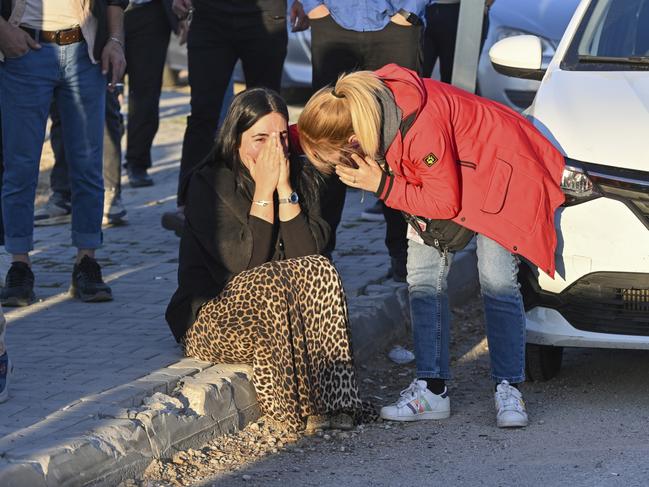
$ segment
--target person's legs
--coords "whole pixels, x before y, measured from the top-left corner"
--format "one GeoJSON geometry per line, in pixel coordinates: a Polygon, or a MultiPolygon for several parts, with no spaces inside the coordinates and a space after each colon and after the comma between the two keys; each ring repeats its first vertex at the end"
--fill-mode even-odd
{"type": "Polygon", "coordinates": [[[441,4],[437,6],[437,13],[432,31],[433,41],[436,45],[436,50],[439,56],[441,81],[451,84],[452,76],[459,15],[460,4],[441,4]]]}
{"type": "Polygon", "coordinates": [[[286,55],[288,38],[285,18],[264,15],[260,17],[256,15],[232,19],[236,26],[237,37],[235,41],[236,52],[241,60],[247,88],[264,87],[280,92],[283,66],[286,55]]]}
{"type": "Polygon", "coordinates": [[[124,16],[126,56],[129,81],[129,94],[126,163],[129,174],[134,176],[130,183],[135,187],[153,184],[146,172],[151,166],[151,147],[159,126],[159,103],[164,65],[171,31],[162,2],[156,1],[126,11],[124,16]]]}
{"type": "Polygon", "coordinates": [[[453,257],[453,253],[442,256],[435,248],[412,241],[408,241],[408,278],[412,328],[416,359],[417,377],[422,378],[431,378],[450,379],[449,360],[450,322],[451,317],[447,292],[447,279],[453,257]]]}
{"type": "Polygon", "coordinates": [[[493,381],[498,382],[506,380],[512,383],[524,382],[526,330],[525,312],[518,282],[518,263],[517,258],[493,240],[478,234],[477,243],[478,267],[482,294],[484,303],[493,381]]]}
{"type": "Polygon", "coordinates": [[[477,236],[477,245],[478,267],[482,294],[484,302],[489,350],[491,360],[492,378],[497,385],[495,394],[497,414],[497,423],[499,427],[515,427],[526,426],[528,421],[527,415],[520,391],[511,385],[517,385],[525,380],[525,359],[526,325],[525,312],[518,282],[518,259],[496,242],[482,235],[477,236]]]}
{"type": "Polygon", "coordinates": [[[111,290],[102,280],[100,267],[94,259],[95,250],[102,244],[103,190],[102,166],[104,126],[106,117],[105,92],[107,83],[99,65],[92,64],[88,55],[86,42],[61,47],[61,55],[63,79],[55,94],[61,118],[66,157],[69,162],[69,170],[72,193],[72,243],[78,250],[76,263],[74,267],[71,293],[85,301],[103,301],[112,299],[111,290]]]}
{"type": "Polygon", "coordinates": [[[126,223],[126,210],[121,202],[121,166],[122,156],[121,141],[124,131],[123,118],[117,92],[106,92],[105,125],[104,124],[103,153],[104,201],[103,219],[105,223],[116,225],[126,223]]]}
{"type": "MultiPolygon", "coordinates": [[[[312,86],[315,91],[327,85],[334,84],[340,74],[356,70],[361,67],[361,58],[359,48],[359,43],[362,33],[346,30],[339,26],[331,17],[331,15],[321,19],[311,20],[312,42],[312,86]]],[[[321,203],[323,219],[328,223],[331,229],[331,234],[329,242],[323,250],[323,254],[330,256],[336,245],[336,231],[342,217],[346,196],[346,187],[335,174],[325,178],[325,189],[321,203]]]]}
{"type": "Polygon", "coordinates": [[[422,76],[427,77],[431,77],[436,63],[439,56],[437,37],[437,29],[439,14],[439,4],[434,3],[426,8],[426,26],[422,34],[423,39],[422,43],[423,55],[423,61],[422,76]]]}
{"type": "Polygon", "coordinates": [[[61,125],[61,121],[56,102],[53,99],[50,109],[50,117],[51,121],[50,132],[50,142],[54,157],[54,164],[51,170],[50,177],[50,185],[52,193],[60,196],[60,199],[65,199],[69,204],[71,197],[67,163],[65,156],[61,125]]]}
{"type": "Polygon", "coordinates": [[[30,268],[28,253],[33,249],[34,202],[38,176],[40,157],[45,133],[47,117],[59,71],[58,50],[55,46],[44,44],[40,50],[31,50],[19,58],[7,59],[0,66],[0,104],[2,108],[2,135],[4,146],[4,171],[2,185],[2,207],[4,224],[5,248],[12,256],[12,264],[7,274],[4,287],[0,293],[0,302],[6,306],[26,306],[34,301],[34,276],[30,268]]]}
{"type": "Polygon", "coordinates": [[[450,328],[450,312],[447,291],[447,278],[452,260],[452,254],[441,255],[435,248],[412,241],[408,241],[408,277],[411,318],[415,351],[417,378],[404,393],[396,404],[382,409],[381,415],[386,419],[402,421],[412,421],[420,419],[442,419],[450,416],[450,403],[446,391],[442,390],[441,394],[433,394],[427,387],[426,380],[440,379],[445,380],[450,379],[449,358],[450,328]]]}
{"type": "MultiPolygon", "coordinates": [[[[363,54],[364,58],[363,69],[375,70],[389,63],[395,63],[420,73],[422,64],[422,51],[421,47],[422,27],[418,26],[405,27],[390,22],[382,31],[368,33],[363,44],[363,54]]],[[[386,206],[383,202],[379,202],[386,224],[386,230],[385,243],[391,258],[391,275],[394,280],[405,283],[407,273],[406,268],[407,251],[408,245],[406,241],[407,224],[401,212],[386,206]]]]}
{"type": "Polygon", "coordinates": [[[51,121],[50,132],[50,142],[54,157],[54,164],[50,173],[50,184],[51,194],[45,205],[37,209],[34,214],[34,226],[40,226],[53,225],[70,222],[71,218],[71,195],[69,183],[67,163],[64,152],[64,146],[62,138],[61,121],[55,101],[52,101],[50,109],[50,117],[51,121]]]}
{"type": "Polygon", "coordinates": [[[362,69],[361,62],[360,43],[363,33],[346,30],[338,25],[331,17],[330,15],[321,19],[311,20],[312,41],[311,45],[312,57],[312,86],[315,91],[325,86],[335,83],[339,75],[346,72],[362,69]]]}
{"type": "Polygon", "coordinates": [[[191,113],[188,117],[183,143],[181,166],[179,178],[178,207],[184,204],[181,188],[187,175],[209,152],[213,146],[222,102],[236,61],[236,56],[232,41],[232,34],[227,25],[230,21],[216,12],[210,12],[208,8],[206,12],[195,12],[188,40],[188,53],[189,83],[191,91],[191,113]]]}
{"type": "Polygon", "coordinates": [[[50,45],[45,45],[38,51],[30,51],[18,59],[6,59],[0,69],[0,102],[2,106],[4,154],[4,166],[2,203],[5,228],[5,248],[10,254],[26,256],[33,248],[33,229],[34,203],[42,145],[45,135],[46,123],[58,71],[57,50],[50,45]]]}

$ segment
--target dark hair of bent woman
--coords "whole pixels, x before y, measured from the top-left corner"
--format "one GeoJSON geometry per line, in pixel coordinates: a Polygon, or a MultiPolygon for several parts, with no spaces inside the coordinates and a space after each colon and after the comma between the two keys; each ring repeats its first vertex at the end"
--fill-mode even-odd
{"type": "MultiPolygon", "coordinates": [[[[280,113],[288,122],[289,118],[287,105],[281,96],[273,90],[265,88],[253,88],[237,94],[234,98],[216,138],[215,146],[207,158],[207,163],[218,164],[225,164],[234,174],[238,190],[248,198],[252,200],[254,183],[247,169],[241,161],[238,150],[241,143],[242,133],[249,129],[261,118],[271,113],[280,113]]],[[[300,194],[300,198],[308,204],[315,203],[315,194],[320,191],[322,179],[318,172],[306,158],[295,157],[289,154],[291,179],[293,186],[300,194]]]]}

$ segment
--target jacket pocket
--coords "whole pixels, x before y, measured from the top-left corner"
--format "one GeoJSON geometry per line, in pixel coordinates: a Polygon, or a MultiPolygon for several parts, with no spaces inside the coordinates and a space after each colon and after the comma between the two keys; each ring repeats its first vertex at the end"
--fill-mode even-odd
{"type": "Polygon", "coordinates": [[[497,213],[499,218],[526,233],[532,233],[537,225],[545,196],[543,184],[536,175],[535,168],[537,163],[518,153],[506,153],[507,160],[503,159],[503,154],[499,152],[496,157],[494,169],[490,181],[490,185],[483,206],[483,211],[487,213],[497,213]]]}
{"type": "Polygon", "coordinates": [[[505,204],[505,200],[507,196],[513,170],[511,165],[507,162],[501,159],[496,159],[493,168],[485,197],[480,210],[487,213],[496,214],[500,212],[505,204]]]}

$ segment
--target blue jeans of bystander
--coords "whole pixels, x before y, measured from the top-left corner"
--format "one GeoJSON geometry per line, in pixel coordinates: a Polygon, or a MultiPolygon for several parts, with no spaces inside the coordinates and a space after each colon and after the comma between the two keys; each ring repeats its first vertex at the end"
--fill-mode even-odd
{"type": "Polygon", "coordinates": [[[33,249],[34,200],[37,184],[40,158],[51,100],[55,98],[61,116],[66,157],[69,165],[72,196],[72,244],[79,249],[95,249],[101,245],[102,238],[103,194],[102,159],[106,80],[99,65],[92,63],[89,57],[87,43],[83,42],[62,46],[43,42],[40,50],[31,50],[17,58],[9,58],[0,64],[0,104],[4,145],[4,168],[2,200],[5,234],[5,249],[12,254],[25,254],[33,249]]]}
{"type": "MultiPolygon", "coordinates": [[[[518,270],[518,259],[497,243],[482,235],[477,235],[478,268],[486,318],[487,336],[491,360],[492,378],[497,382],[505,380],[515,384],[524,381],[526,329],[524,309],[517,278],[518,270]]],[[[409,240],[407,267],[412,324],[418,377],[450,379],[449,359],[450,313],[447,289],[447,279],[454,255],[442,256],[435,248],[409,240]]]]}

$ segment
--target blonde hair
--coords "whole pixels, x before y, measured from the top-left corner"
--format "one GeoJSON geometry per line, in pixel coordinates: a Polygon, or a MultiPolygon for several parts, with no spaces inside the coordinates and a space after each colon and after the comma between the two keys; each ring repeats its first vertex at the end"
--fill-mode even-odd
{"type": "Polygon", "coordinates": [[[347,144],[350,137],[356,134],[362,153],[376,158],[379,151],[382,116],[378,95],[383,92],[391,93],[376,74],[370,71],[359,71],[341,75],[333,88],[329,86],[321,89],[308,101],[298,120],[298,126],[300,137],[300,144],[306,155],[320,172],[329,173],[333,170],[334,162],[326,159],[323,154],[330,155],[340,152],[347,144]]]}

